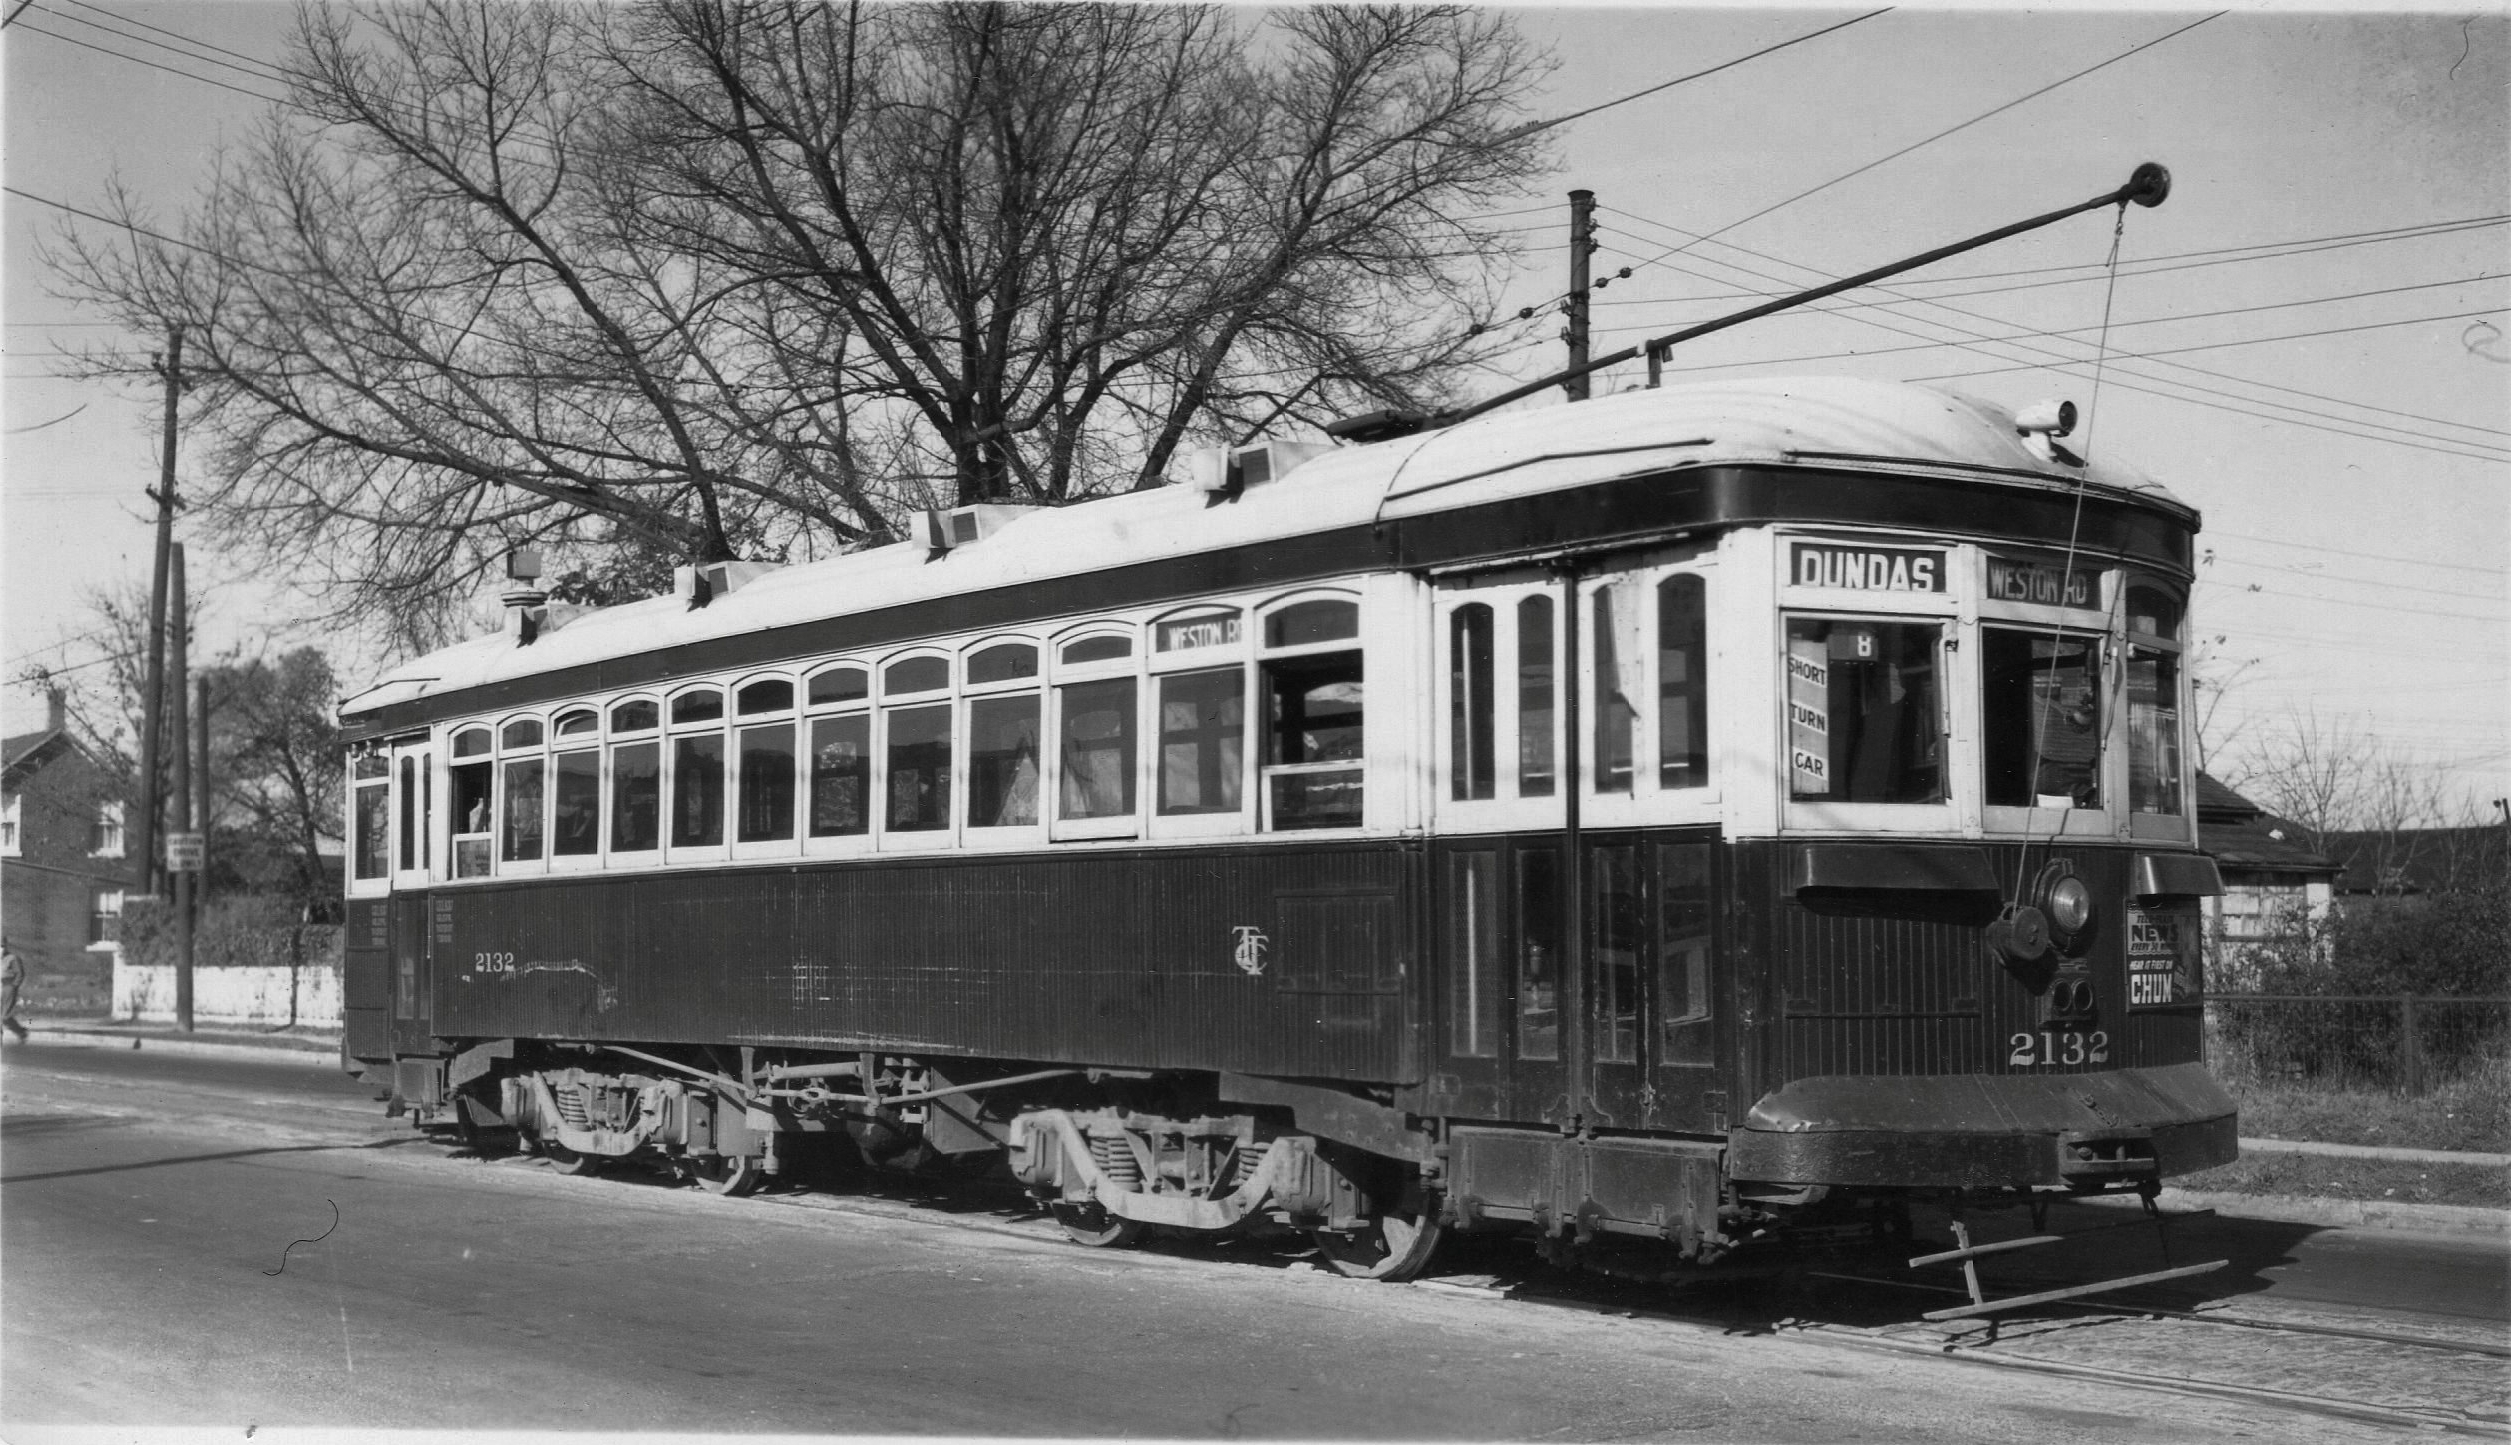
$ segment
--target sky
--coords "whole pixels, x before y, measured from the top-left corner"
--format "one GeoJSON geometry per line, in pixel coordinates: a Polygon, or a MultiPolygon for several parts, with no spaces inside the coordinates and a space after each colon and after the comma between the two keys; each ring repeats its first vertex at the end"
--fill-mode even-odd
{"type": "MultiPolygon", "coordinates": [[[[2085,413],[2077,439],[2150,474],[2205,514],[2196,623],[2221,694],[2227,768],[2304,714],[2370,736],[2436,770],[2478,808],[2511,794],[2511,606],[2511,12],[2500,1],[2462,14],[2244,8],[2227,13],[2126,8],[1893,10],[1726,70],[1594,111],[1555,130],[1558,170],[1482,219],[1525,245],[1501,310],[1513,345],[1489,391],[1562,364],[1556,303],[1566,282],[1567,190],[1593,189],[1603,228],[1597,275],[1633,268],[1596,297],[1598,352],[2111,191],[2146,159],[2173,171],[2167,204],[2128,210],[2113,269],[2107,208],[1847,297],[1700,340],[1671,355],[1672,376],[1831,373],[1946,384],[2007,405],[2066,397],[2085,413]]],[[[0,308],[8,352],[0,372],[0,672],[10,733],[42,721],[28,667],[97,669],[89,591],[145,581],[152,539],[143,489],[156,479],[157,398],[59,378],[58,349],[132,341],[52,295],[37,244],[65,219],[52,202],[93,208],[114,175],[165,218],[177,216],[224,145],[246,137],[262,103],[220,85],[269,90],[236,57],[278,61],[291,11],[281,3],[33,0],[0,35],[7,185],[0,203],[0,308]]],[[[1859,16],[1854,8],[1518,7],[1505,12],[1558,60],[1533,113],[1565,116],[1859,16]]],[[[208,649],[331,645],[345,682],[371,669],[356,638],[326,638],[282,577],[250,576],[239,559],[192,555],[192,575],[209,581],[208,649]]]]}

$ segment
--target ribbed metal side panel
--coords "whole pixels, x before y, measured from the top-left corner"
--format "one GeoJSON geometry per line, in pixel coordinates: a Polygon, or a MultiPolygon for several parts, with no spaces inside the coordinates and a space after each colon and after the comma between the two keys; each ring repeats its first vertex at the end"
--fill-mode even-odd
{"type": "MultiPolygon", "coordinates": [[[[2098,923],[2084,952],[2095,987],[2098,1015],[2090,1027],[2104,1036],[2105,1060],[2024,1065],[2013,1062],[2015,1036],[2041,1030],[2039,998],[1988,953],[1984,929],[1992,908],[1969,919],[1890,917],[1846,903],[1809,907],[1794,894],[1782,850],[1766,871],[1776,948],[1777,1076],[2096,1072],[2193,1061],[2200,1055],[2198,1010],[2129,1011],[2124,942],[2131,847],[2066,843],[2055,848],[1987,847],[2001,887],[2010,895],[2017,877],[2029,882],[2052,855],[2070,860],[2096,897],[2098,923]]],[[[1788,845],[1752,844],[1744,847],[1783,850],[1788,845]]]]}
{"type": "Polygon", "coordinates": [[[437,1033],[451,1035],[858,1046],[1088,1063],[1396,1080],[1414,955],[1406,856],[1397,844],[1297,849],[1146,850],[1042,857],[911,859],[624,878],[556,879],[439,893],[451,910],[451,941],[439,947],[437,1033]]]}

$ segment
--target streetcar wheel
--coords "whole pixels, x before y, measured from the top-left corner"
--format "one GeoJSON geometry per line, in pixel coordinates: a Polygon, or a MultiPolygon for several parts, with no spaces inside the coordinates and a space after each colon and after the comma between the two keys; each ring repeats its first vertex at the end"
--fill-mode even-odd
{"type": "Polygon", "coordinates": [[[583,1154],[558,1144],[544,1141],[540,1150],[558,1173],[573,1176],[587,1176],[597,1173],[608,1161],[606,1156],[583,1154]]]}
{"type": "Polygon", "coordinates": [[[1055,1202],[1049,1205],[1049,1211],[1069,1239],[1089,1247],[1119,1247],[1132,1244],[1140,1238],[1146,1228],[1142,1223],[1112,1214],[1096,1203],[1055,1202]]]}
{"type": "Polygon", "coordinates": [[[1350,1277],[1393,1282],[1414,1278],[1425,1268],[1441,1241],[1443,1229],[1433,1214],[1405,1215],[1391,1213],[1375,1217],[1353,1232],[1312,1231],[1319,1256],[1340,1274],[1350,1277]]]}
{"type": "Polygon", "coordinates": [[[758,1189],[765,1180],[763,1160],[756,1156],[718,1156],[689,1159],[687,1166],[689,1172],[707,1192],[732,1197],[746,1196],[758,1189]]]}

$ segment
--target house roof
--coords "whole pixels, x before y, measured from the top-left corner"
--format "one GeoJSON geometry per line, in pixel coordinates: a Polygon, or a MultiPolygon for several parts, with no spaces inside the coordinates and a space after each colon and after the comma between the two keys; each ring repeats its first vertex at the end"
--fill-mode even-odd
{"type": "Polygon", "coordinates": [[[0,770],[4,770],[8,781],[14,783],[25,773],[41,765],[55,743],[75,746],[76,742],[64,728],[46,728],[0,740],[0,770]]]}
{"type": "Polygon", "coordinates": [[[2305,832],[2297,825],[2277,817],[2211,775],[2201,771],[2197,774],[2197,802],[2201,845],[2227,870],[2333,877],[2341,871],[2339,865],[2307,845],[2305,832]]]}

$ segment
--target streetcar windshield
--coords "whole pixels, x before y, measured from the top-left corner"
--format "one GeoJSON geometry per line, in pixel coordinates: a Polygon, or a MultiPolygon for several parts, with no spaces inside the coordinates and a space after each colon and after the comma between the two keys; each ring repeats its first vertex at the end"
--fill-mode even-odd
{"type": "Polygon", "coordinates": [[[1791,796],[1798,801],[1917,804],[1939,803],[1947,799],[1946,740],[1940,681],[1943,627],[1940,623],[1794,616],[1788,619],[1787,696],[1791,796]]]}
{"type": "Polygon", "coordinates": [[[2103,701],[2100,639],[2050,630],[1986,627],[1982,629],[1981,700],[1984,801],[1993,807],[2100,808],[2103,701]]]}

